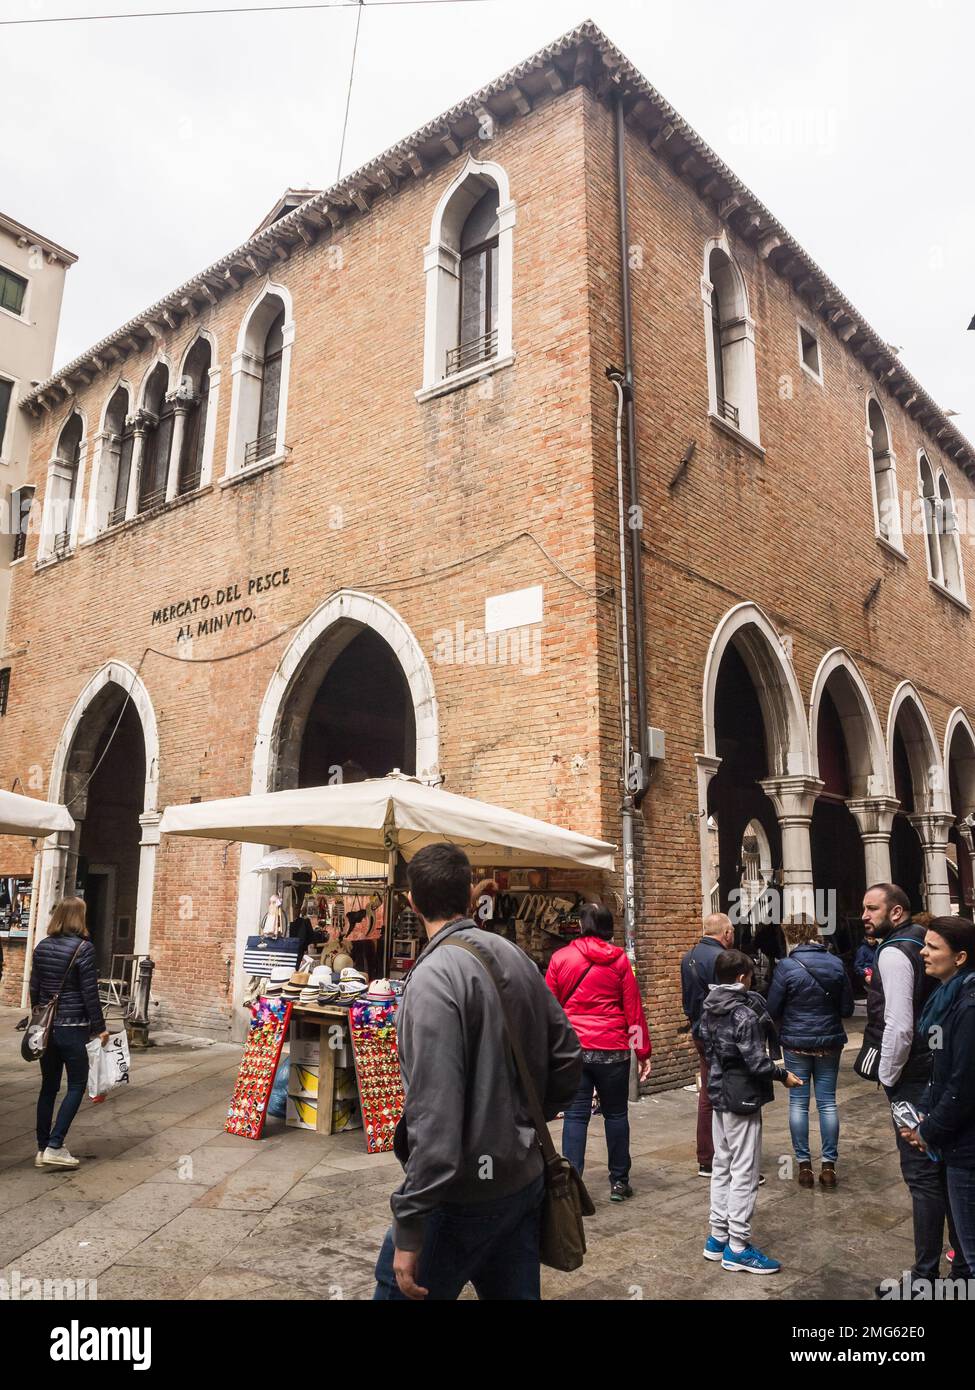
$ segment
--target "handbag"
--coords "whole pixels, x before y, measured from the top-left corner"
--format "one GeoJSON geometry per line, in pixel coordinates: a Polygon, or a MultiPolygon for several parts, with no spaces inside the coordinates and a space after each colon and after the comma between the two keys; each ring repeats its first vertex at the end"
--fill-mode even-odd
{"type": "Polygon", "coordinates": [[[296,969],[301,943],[298,937],[273,938],[258,935],[248,937],[243,955],[243,969],[248,975],[264,978],[270,978],[272,966],[287,967],[291,972],[296,969]]]}
{"type": "Polygon", "coordinates": [[[46,1004],[34,1006],[21,1042],[21,1054],[25,1061],[40,1061],[48,1047],[60,996],[72,967],[84,941],[83,937],[75,948],[57,991],[46,1004]]]}
{"type": "Polygon", "coordinates": [[[586,1250],[583,1217],[594,1215],[595,1208],[581,1177],[568,1159],[557,1153],[547,1126],[536,1089],[492,962],[476,945],[453,936],[444,944],[465,950],[475,957],[491,978],[499,1001],[504,1028],[515,1062],[544,1161],[545,1192],[542,1207],[539,1251],[541,1263],[553,1269],[569,1272],[582,1266],[586,1250]]]}

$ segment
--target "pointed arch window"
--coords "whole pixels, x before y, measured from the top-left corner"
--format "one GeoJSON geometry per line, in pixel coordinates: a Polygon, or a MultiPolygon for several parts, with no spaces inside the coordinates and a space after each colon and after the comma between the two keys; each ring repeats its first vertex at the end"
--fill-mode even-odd
{"type": "Polygon", "coordinates": [[[711,243],[706,256],[705,271],[701,284],[705,315],[706,349],[710,414],[740,433],[757,446],[761,448],[759,423],[754,324],[749,314],[747,292],[742,271],[724,244],[711,243]]]}
{"type": "Polygon", "coordinates": [[[416,394],[419,401],[463,385],[512,361],[512,287],[514,204],[510,199],[507,176],[501,165],[469,158],[460,174],[445,188],[432,218],[430,240],[424,252],[426,291],[423,388],[416,394]]]}
{"type": "Polygon", "coordinates": [[[868,404],[867,421],[867,435],[870,458],[876,533],[878,537],[903,553],[903,543],[899,512],[899,504],[895,454],[891,446],[889,429],[885,415],[877,400],[871,396],[868,404]]]}
{"type": "Polygon", "coordinates": [[[83,440],[85,432],[84,422],[79,412],[74,410],[59,434],[54,457],[49,465],[47,495],[40,558],[61,557],[68,553],[74,544],[77,500],[83,440]]]}
{"type": "Polygon", "coordinates": [[[936,473],[924,452],[918,456],[919,485],[924,517],[926,550],[929,578],[954,596],[964,601],[965,592],[958,522],[953,494],[944,471],[940,470],[936,473]]]}
{"type": "MultiPolygon", "coordinates": [[[[291,296],[286,287],[274,284],[266,288],[252,304],[240,327],[236,351],[231,360],[231,425],[228,438],[226,477],[260,466],[268,466],[283,459],[287,451],[286,434],[290,364],[295,334],[291,296]]],[[[203,453],[203,474],[208,477],[208,459],[203,453]]]]}
{"type": "Polygon", "coordinates": [[[180,385],[181,403],[185,414],[178,466],[177,495],[183,495],[193,491],[200,486],[202,476],[210,391],[210,372],[212,364],[212,349],[206,338],[200,337],[186,358],[180,385]]]}

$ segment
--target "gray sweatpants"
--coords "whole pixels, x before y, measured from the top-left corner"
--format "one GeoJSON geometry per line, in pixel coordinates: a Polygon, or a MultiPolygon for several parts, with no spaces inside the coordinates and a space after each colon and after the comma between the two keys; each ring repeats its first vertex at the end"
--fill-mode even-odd
{"type": "Polygon", "coordinates": [[[751,1244],[751,1220],[757,1195],[761,1156],[762,1120],[761,1112],[746,1116],[716,1110],[713,1114],[712,1129],[714,1148],[710,1194],[710,1221],[711,1235],[738,1250],[751,1244]]]}

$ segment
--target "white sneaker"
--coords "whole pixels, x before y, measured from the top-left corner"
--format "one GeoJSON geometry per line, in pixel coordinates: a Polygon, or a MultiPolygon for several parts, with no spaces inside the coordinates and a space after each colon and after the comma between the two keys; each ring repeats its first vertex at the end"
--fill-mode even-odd
{"type": "Polygon", "coordinates": [[[34,1161],[34,1165],[36,1168],[40,1168],[44,1166],[44,1153],[42,1150],[38,1150],[34,1161]]]}
{"type": "Polygon", "coordinates": [[[54,1149],[48,1147],[43,1153],[41,1166],[61,1167],[73,1169],[80,1167],[80,1161],[69,1153],[66,1148],[54,1149]]]}

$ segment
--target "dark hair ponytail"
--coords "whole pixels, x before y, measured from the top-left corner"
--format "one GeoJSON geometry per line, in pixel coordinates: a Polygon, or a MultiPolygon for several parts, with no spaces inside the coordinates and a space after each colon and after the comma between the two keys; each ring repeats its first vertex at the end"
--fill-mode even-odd
{"type": "Polygon", "coordinates": [[[609,909],[602,905],[593,903],[586,903],[580,911],[581,929],[580,936],[595,936],[607,941],[611,941],[614,933],[613,915],[609,909]]]}

